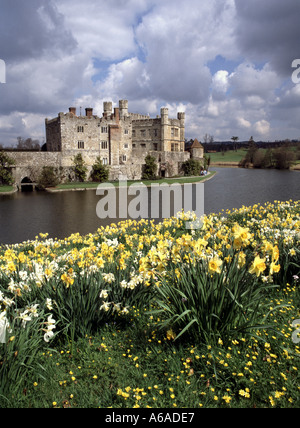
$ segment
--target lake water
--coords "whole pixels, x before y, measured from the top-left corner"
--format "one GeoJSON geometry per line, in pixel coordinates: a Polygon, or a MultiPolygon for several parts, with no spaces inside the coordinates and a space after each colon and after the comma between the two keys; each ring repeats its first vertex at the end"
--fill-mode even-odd
{"type": "MultiPolygon", "coordinates": [[[[96,214],[96,206],[100,199],[96,194],[96,190],[54,193],[42,192],[19,193],[12,195],[0,195],[0,244],[11,244],[33,239],[40,233],[49,233],[49,237],[62,239],[76,232],[82,234],[93,233],[102,225],[109,225],[113,221],[109,219],[99,219],[96,214]]],[[[242,169],[238,168],[213,168],[217,172],[216,176],[204,184],[205,194],[204,203],[204,210],[206,214],[213,212],[218,213],[224,210],[266,202],[293,200],[300,200],[300,172],[271,170],[242,169]]]]}

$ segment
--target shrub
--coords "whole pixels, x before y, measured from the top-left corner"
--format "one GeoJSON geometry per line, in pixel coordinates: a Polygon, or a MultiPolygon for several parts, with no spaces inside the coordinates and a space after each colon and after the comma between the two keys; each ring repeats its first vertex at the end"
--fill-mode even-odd
{"type": "Polygon", "coordinates": [[[145,164],[143,165],[142,178],[143,179],[147,180],[156,179],[156,176],[157,166],[155,158],[150,155],[147,155],[145,158],[145,164]]]}
{"type": "Polygon", "coordinates": [[[182,165],[185,176],[199,176],[201,173],[202,168],[203,170],[202,162],[198,160],[194,159],[189,159],[189,160],[183,163],[183,165],[182,165]]]}
{"type": "Polygon", "coordinates": [[[40,189],[44,189],[50,187],[56,187],[59,183],[59,178],[58,178],[56,173],[54,167],[44,166],[40,175],[38,179],[38,186],[40,189]]]}
{"type": "Polygon", "coordinates": [[[83,182],[86,180],[87,173],[87,169],[86,164],[81,154],[79,154],[74,157],[73,162],[74,166],[73,167],[73,172],[74,170],[76,180],[83,182]]]}
{"type": "Polygon", "coordinates": [[[91,179],[96,182],[104,182],[108,180],[109,176],[109,168],[105,165],[102,164],[102,160],[98,157],[95,163],[92,168],[93,168],[91,175],[91,179]]]}
{"type": "Polygon", "coordinates": [[[15,163],[13,159],[12,159],[4,153],[0,151],[0,184],[5,185],[12,185],[14,181],[13,178],[12,171],[12,167],[15,163]]]}

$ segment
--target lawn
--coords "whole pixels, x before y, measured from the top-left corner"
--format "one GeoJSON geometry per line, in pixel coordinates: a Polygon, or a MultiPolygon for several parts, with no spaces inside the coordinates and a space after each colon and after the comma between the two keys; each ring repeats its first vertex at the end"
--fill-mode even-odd
{"type": "Polygon", "coordinates": [[[226,163],[226,162],[230,163],[235,162],[239,163],[245,156],[247,152],[247,149],[240,149],[236,151],[230,150],[224,152],[208,153],[205,155],[210,156],[211,160],[211,163],[226,163]]]}
{"type": "MultiPolygon", "coordinates": [[[[168,184],[179,183],[183,184],[186,183],[194,183],[203,181],[209,177],[212,177],[215,173],[215,171],[210,171],[210,175],[206,176],[194,177],[185,177],[165,178],[154,180],[127,180],[129,181],[122,180],[115,182],[110,182],[115,186],[122,186],[126,185],[129,186],[133,184],[143,184],[149,186],[152,184],[160,184],[164,183],[168,184]]],[[[56,189],[96,189],[100,183],[96,182],[84,182],[82,183],[78,182],[76,183],[66,183],[58,185],[56,189]]]]}
{"type": "Polygon", "coordinates": [[[130,220],[106,227],[86,236],[74,234],[64,240],[50,239],[43,233],[35,241],[0,247],[0,408],[156,408],[163,409],[194,408],[299,408],[300,304],[299,278],[300,274],[300,202],[286,201],[245,207],[218,215],[204,216],[202,228],[193,230],[186,229],[185,222],[194,216],[182,213],[159,224],[147,220],[135,221],[130,220]]]}
{"type": "Polygon", "coordinates": [[[9,186],[1,185],[0,188],[0,193],[6,193],[10,192],[14,190],[13,186],[9,186]]]}

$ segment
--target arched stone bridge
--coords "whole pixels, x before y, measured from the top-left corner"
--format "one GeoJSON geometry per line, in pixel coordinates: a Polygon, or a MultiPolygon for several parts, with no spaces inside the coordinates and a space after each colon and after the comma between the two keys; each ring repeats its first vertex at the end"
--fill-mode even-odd
{"type": "Polygon", "coordinates": [[[28,151],[26,152],[5,152],[9,157],[14,160],[15,164],[12,169],[13,171],[13,176],[15,181],[15,185],[20,189],[22,185],[31,184],[31,185],[37,182],[42,170],[44,166],[49,166],[57,168],[61,166],[61,153],[57,152],[32,152],[28,151]]]}

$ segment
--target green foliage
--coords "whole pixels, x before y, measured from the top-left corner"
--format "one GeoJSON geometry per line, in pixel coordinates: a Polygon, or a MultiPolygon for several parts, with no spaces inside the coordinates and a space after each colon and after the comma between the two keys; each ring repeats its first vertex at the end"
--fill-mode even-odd
{"type": "Polygon", "coordinates": [[[290,168],[297,157],[297,153],[287,146],[283,146],[278,148],[265,150],[259,149],[256,143],[250,142],[248,151],[245,157],[240,161],[239,165],[242,167],[248,167],[252,164],[254,168],[267,168],[286,169],[290,168]]]}
{"type": "Polygon", "coordinates": [[[56,187],[59,183],[59,178],[58,178],[56,173],[54,167],[48,166],[44,166],[40,175],[38,179],[38,187],[42,189],[44,189],[50,187],[56,187]]]}
{"type": "Polygon", "coordinates": [[[36,351],[45,349],[48,346],[43,337],[46,330],[47,315],[43,309],[35,313],[35,305],[30,306],[25,309],[17,309],[12,307],[7,310],[7,324],[6,343],[0,344],[0,407],[13,406],[16,402],[14,397],[20,393],[24,386],[24,382],[26,382],[30,376],[44,376],[44,370],[36,358],[36,351]]]}
{"type": "Polygon", "coordinates": [[[220,272],[209,274],[207,263],[203,260],[197,260],[186,265],[170,266],[170,274],[163,278],[162,284],[158,289],[157,312],[164,321],[160,324],[164,328],[173,328],[179,336],[186,334],[194,340],[209,344],[216,343],[220,336],[225,340],[235,333],[240,332],[244,333],[254,327],[258,327],[260,321],[255,317],[260,313],[258,309],[262,298],[268,287],[264,284],[255,282],[247,270],[250,266],[238,267],[238,252],[231,251],[225,256],[231,259],[229,263],[224,263],[220,272]]]}
{"type": "Polygon", "coordinates": [[[102,161],[99,156],[93,166],[93,169],[91,175],[92,182],[93,181],[98,182],[100,183],[105,182],[108,180],[109,176],[109,170],[108,166],[102,164],[102,161]]]}
{"type": "Polygon", "coordinates": [[[14,182],[12,172],[12,167],[15,163],[14,160],[7,155],[3,152],[0,152],[0,184],[5,185],[12,185],[14,182]]]}
{"type": "Polygon", "coordinates": [[[87,172],[87,167],[85,162],[81,154],[79,154],[74,157],[73,162],[74,165],[73,170],[74,171],[76,180],[83,182],[86,180],[87,172]]]}
{"type": "MultiPolygon", "coordinates": [[[[201,171],[203,168],[202,162],[198,160],[194,159],[189,159],[188,161],[184,162],[182,166],[185,176],[199,176],[201,173],[201,171]]],[[[208,160],[207,158],[207,162],[208,164],[208,160]]]]}
{"type": "Polygon", "coordinates": [[[142,179],[150,180],[152,179],[156,179],[156,176],[157,166],[155,158],[150,155],[147,155],[145,158],[145,163],[143,166],[142,179]]]}

